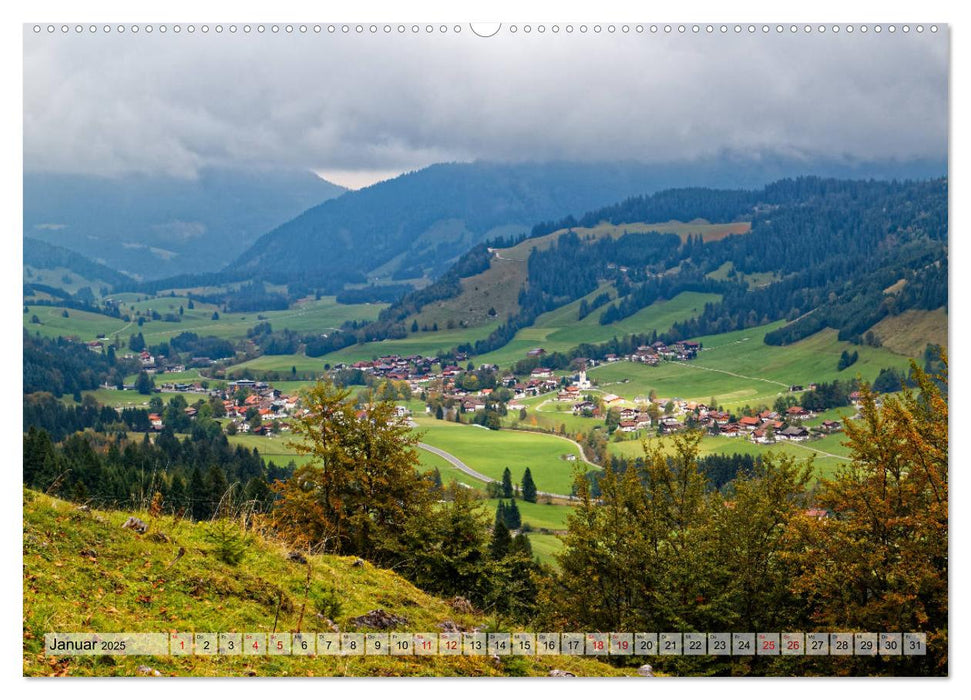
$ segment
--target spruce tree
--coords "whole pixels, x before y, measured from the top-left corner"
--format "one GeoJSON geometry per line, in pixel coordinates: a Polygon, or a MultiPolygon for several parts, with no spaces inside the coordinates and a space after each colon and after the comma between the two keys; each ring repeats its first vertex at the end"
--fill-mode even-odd
{"type": "Polygon", "coordinates": [[[229,487],[224,471],[217,465],[212,465],[207,473],[206,484],[207,499],[210,511],[210,515],[219,515],[218,511],[220,507],[221,502],[229,487]]]}
{"type": "Polygon", "coordinates": [[[186,485],[181,475],[177,473],[172,477],[168,499],[172,512],[176,513],[185,506],[186,496],[186,485]]]}
{"type": "Polygon", "coordinates": [[[512,530],[516,530],[520,528],[522,524],[521,515],[515,500],[513,499],[506,510],[506,525],[512,530]]]}
{"type": "Polygon", "coordinates": [[[537,490],[528,466],[525,470],[522,481],[522,497],[526,502],[535,503],[537,500],[537,490]]]}
{"type": "Polygon", "coordinates": [[[208,495],[204,478],[198,465],[193,471],[190,481],[189,490],[191,516],[196,520],[202,520],[208,518],[210,514],[210,508],[208,502],[208,495]]]}
{"type": "Polygon", "coordinates": [[[502,494],[504,498],[512,498],[514,494],[510,471],[508,467],[504,469],[502,477],[502,494]]]}
{"type": "Polygon", "coordinates": [[[513,539],[509,550],[510,554],[521,554],[532,559],[532,550],[530,541],[528,537],[524,532],[519,532],[513,539]]]}
{"type": "Polygon", "coordinates": [[[497,561],[506,557],[512,544],[512,538],[508,527],[502,521],[497,521],[494,527],[489,546],[489,550],[490,558],[497,561]]]}
{"type": "Polygon", "coordinates": [[[507,509],[504,501],[500,499],[497,505],[495,519],[495,523],[497,524],[501,522],[506,524],[507,516],[507,509]]]}

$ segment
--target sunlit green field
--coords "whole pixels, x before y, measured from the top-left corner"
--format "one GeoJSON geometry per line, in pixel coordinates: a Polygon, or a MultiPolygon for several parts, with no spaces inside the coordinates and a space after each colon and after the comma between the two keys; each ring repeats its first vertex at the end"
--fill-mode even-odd
{"type": "Polygon", "coordinates": [[[555,557],[563,548],[563,544],[558,535],[552,534],[529,533],[529,537],[534,557],[538,558],[542,563],[549,564],[553,566],[557,565],[555,557]]]}
{"type": "MultiPolygon", "coordinates": [[[[844,434],[838,433],[820,439],[801,442],[780,441],[770,445],[756,444],[744,437],[731,438],[725,437],[705,436],[700,443],[699,456],[702,457],[713,454],[738,454],[760,456],[770,453],[778,455],[790,455],[801,460],[812,457],[816,477],[830,477],[837,467],[849,463],[849,450],[839,443],[846,439],[844,434]]],[[[639,438],[620,442],[609,442],[608,454],[634,459],[645,456],[639,438]]],[[[652,444],[659,444],[667,451],[671,449],[672,441],[670,437],[658,438],[651,436],[652,444]]]]}
{"type": "Polygon", "coordinates": [[[782,347],[766,345],[763,341],[765,333],[782,325],[776,323],[756,328],[697,339],[705,345],[695,360],[682,363],[664,362],[654,368],[638,363],[620,362],[602,365],[592,369],[587,375],[598,382],[601,388],[625,397],[646,396],[653,388],[660,397],[707,401],[714,396],[719,405],[728,407],[770,405],[780,393],[787,393],[789,385],[852,379],[859,373],[867,381],[875,379],[881,368],[891,367],[906,372],[909,359],[884,349],[853,345],[838,340],[836,331],[827,329],[794,344],[782,347]],[[842,350],[859,352],[859,361],[842,372],[836,370],[842,350]]]}
{"type": "Polygon", "coordinates": [[[418,332],[401,339],[391,339],[354,345],[324,356],[320,361],[329,363],[365,361],[381,356],[396,354],[404,356],[419,354],[426,356],[434,356],[441,352],[445,352],[465,343],[473,343],[477,340],[485,338],[497,327],[498,322],[475,328],[443,330],[436,332],[418,332]]]}
{"type": "Polygon", "coordinates": [[[492,431],[478,427],[418,417],[419,428],[424,434],[422,441],[452,454],[473,469],[498,481],[506,467],[510,469],[514,483],[520,483],[525,467],[529,467],[538,490],[561,494],[571,494],[574,470],[577,464],[589,468],[581,459],[580,449],[571,442],[546,434],[507,430],[492,431]],[[575,461],[570,461],[563,457],[569,454],[575,455],[575,461]]]}
{"type": "Polygon", "coordinates": [[[574,437],[578,434],[585,434],[594,429],[604,425],[604,421],[600,419],[573,415],[572,408],[573,402],[558,402],[548,397],[527,406],[527,416],[525,420],[520,420],[518,411],[510,411],[503,419],[503,425],[518,425],[526,429],[534,429],[552,431],[558,431],[561,426],[565,427],[567,435],[574,437]]]}
{"type": "MultiPolygon", "coordinates": [[[[566,529],[567,516],[573,511],[573,506],[547,504],[542,502],[532,503],[516,498],[516,504],[521,514],[523,525],[527,524],[535,530],[543,529],[560,531],[566,529]]],[[[487,499],[485,503],[489,513],[494,514],[500,499],[487,499]]]]}

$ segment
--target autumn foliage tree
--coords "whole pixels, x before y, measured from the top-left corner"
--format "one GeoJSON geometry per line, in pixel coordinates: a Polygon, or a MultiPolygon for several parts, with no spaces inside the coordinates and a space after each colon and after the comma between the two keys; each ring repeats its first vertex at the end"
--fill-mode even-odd
{"type": "Polygon", "coordinates": [[[846,430],[852,461],[829,479],[821,480],[817,503],[831,513],[829,518],[807,520],[801,529],[805,548],[799,555],[803,570],[795,585],[811,601],[814,621],[823,628],[872,631],[923,631],[927,633],[928,656],[904,658],[909,672],[920,674],[947,673],[948,585],[948,415],[946,361],[943,374],[931,377],[912,362],[911,376],[916,388],[882,398],[882,408],[868,386],[861,389],[860,420],[846,422],[846,430]]]}
{"type": "Polygon", "coordinates": [[[275,484],[274,489],[279,497],[272,514],[273,524],[288,540],[313,550],[339,554],[354,554],[379,561],[395,552],[397,539],[411,518],[425,508],[432,498],[431,483],[417,472],[418,456],[413,448],[419,438],[397,417],[393,403],[372,401],[359,411],[350,398],[350,391],[321,381],[304,398],[306,413],[295,417],[290,424],[296,438],[291,444],[298,452],[309,456],[309,462],[297,469],[289,480],[275,484]]]}

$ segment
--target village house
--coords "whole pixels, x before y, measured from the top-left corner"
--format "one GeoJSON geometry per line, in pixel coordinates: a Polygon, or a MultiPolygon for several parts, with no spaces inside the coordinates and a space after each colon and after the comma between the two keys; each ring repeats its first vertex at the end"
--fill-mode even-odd
{"type": "Polygon", "coordinates": [[[659,423],[662,433],[667,434],[679,431],[684,427],[683,423],[677,419],[672,417],[661,418],[659,423]]]}
{"type": "Polygon", "coordinates": [[[792,425],[777,432],[776,435],[779,439],[783,439],[793,441],[803,441],[809,438],[809,432],[805,427],[792,425]]]}
{"type": "Polygon", "coordinates": [[[542,367],[538,367],[530,372],[530,377],[534,379],[540,379],[551,378],[553,375],[553,371],[550,369],[542,367]]]}
{"type": "Polygon", "coordinates": [[[638,425],[636,421],[630,420],[625,421],[621,421],[618,426],[619,431],[627,433],[634,432],[638,429],[638,425]]]}
{"type": "Polygon", "coordinates": [[[593,413],[596,409],[596,404],[590,401],[584,401],[573,404],[573,415],[581,415],[585,413],[593,413]]]}
{"type": "Polygon", "coordinates": [[[473,412],[486,409],[486,405],[484,401],[480,399],[467,399],[462,402],[463,410],[465,412],[473,412]]]}
{"type": "Polygon", "coordinates": [[[825,432],[829,433],[838,432],[842,429],[842,425],[839,421],[829,420],[824,420],[821,424],[821,429],[825,432]]]}
{"type": "Polygon", "coordinates": [[[727,423],[719,427],[719,434],[726,437],[737,437],[742,431],[738,423],[727,423]]]}
{"type": "Polygon", "coordinates": [[[159,414],[155,413],[149,414],[149,419],[152,429],[159,431],[163,429],[164,425],[162,418],[159,414]]]}
{"type": "Polygon", "coordinates": [[[741,429],[749,432],[753,431],[759,426],[761,422],[759,418],[751,416],[743,416],[738,420],[738,424],[741,429]]]}

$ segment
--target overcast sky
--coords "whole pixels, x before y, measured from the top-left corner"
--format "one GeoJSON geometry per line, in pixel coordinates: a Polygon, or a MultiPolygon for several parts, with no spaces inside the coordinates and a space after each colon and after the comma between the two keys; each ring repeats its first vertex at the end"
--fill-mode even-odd
{"type": "Polygon", "coordinates": [[[335,34],[164,34],[36,34],[24,29],[24,162],[27,170],[119,175],[138,171],[192,177],[201,166],[234,164],[292,166],[315,170],[342,184],[356,186],[435,162],[461,160],[682,160],[722,153],[868,159],[946,158],[948,43],[945,29],[938,33],[770,35],[586,34],[501,32],[490,40],[475,37],[467,28],[459,35],[335,34]]]}

